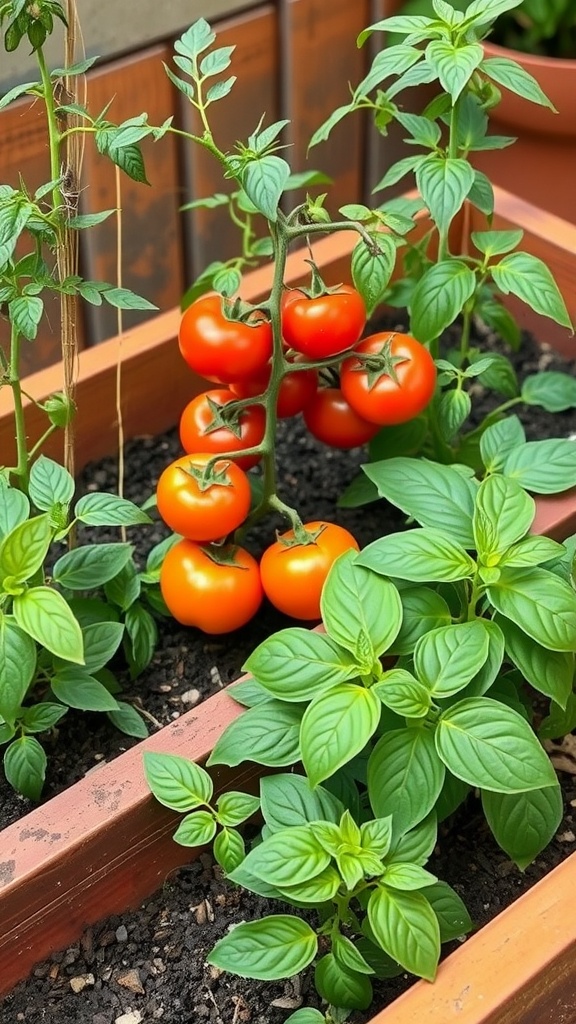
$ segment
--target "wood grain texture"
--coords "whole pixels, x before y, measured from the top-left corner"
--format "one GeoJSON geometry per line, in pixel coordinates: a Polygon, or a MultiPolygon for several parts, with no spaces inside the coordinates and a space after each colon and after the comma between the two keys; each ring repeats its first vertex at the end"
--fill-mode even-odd
{"type": "MultiPolygon", "coordinates": [[[[179,303],[183,285],[183,258],[179,209],[182,197],[179,181],[177,145],[173,136],[165,135],[158,143],[146,139],[142,144],[149,185],[136,182],[121,173],[122,245],[122,284],[157,305],[161,311],[179,303]]],[[[115,96],[107,117],[117,123],[146,111],[150,124],[159,125],[174,112],[175,90],[167,78],[162,63],[170,58],[171,47],[157,46],[94,71],[88,75],[88,108],[96,114],[115,96]]],[[[83,235],[83,273],[86,278],[117,283],[117,217],[112,217],[83,235]]],[[[102,157],[88,141],[85,154],[84,177],[89,186],[82,194],[82,211],[91,212],[116,208],[115,168],[109,159],[102,157]]],[[[117,311],[105,303],[98,307],[88,307],[91,343],[117,334],[117,311]]],[[[150,313],[123,311],[124,328],[133,326],[150,317],[150,313]]]]}
{"type": "MultiPolygon", "coordinates": [[[[228,96],[210,106],[208,113],[212,133],[216,143],[223,152],[232,152],[237,141],[247,142],[249,136],[256,128],[261,115],[265,115],[265,124],[270,124],[279,118],[279,90],[278,63],[281,58],[278,46],[278,29],[276,9],[272,4],[262,4],[258,8],[214,25],[217,35],[216,46],[235,46],[230,67],[223,77],[238,76],[228,96]]],[[[189,211],[184,216],[188,255],[188,285],[211,261],[232,259],[241,253],[241,236],[238,228],[231,223],[226,206],[218,209],[189,211]]],[[[208,197],[216,192],[229,194],[236,186],[223,179],[222,168],[215,158],[200,146],[182,140],[182,161],[185,172],[184,188],[186,201],[208,197]]],[[[199,121],[190,105],[181,97],[183,122],[188,131],[199,132],[199,121]]],[[[263,220],[259,232],[266,231],[263,220]]]]}
{"type": "Polygon", "coordinates": [[[342,204],[359,201],[364,189],[364,145],[365,121],[357,114],[350,115],[334,129],[328,141],[315,147],[307,158],[307,149],[311,136],[335,108],[350,101],[349,83],[356,84],[363,76],[368,60],[367,52],[356,47],[356,37],[369,22],[371,9],[368,0],[331,0],[328,18],[326,4],[321,0],[280,0],[282,34],[284,115],[291,120],[288,137],[291,144],[290,159],[294,170],[300,171],[312,168],[325,171],[333,177],[334,183],[329,189],[327,208],[334,217],[342,204]]]}

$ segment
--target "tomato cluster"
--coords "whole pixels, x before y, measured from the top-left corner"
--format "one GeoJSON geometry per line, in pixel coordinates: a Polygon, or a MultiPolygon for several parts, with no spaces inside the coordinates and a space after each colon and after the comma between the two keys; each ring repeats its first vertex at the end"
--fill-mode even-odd
{"type": "Polygon", "coordinates": [[[389,331],[360,340],[367,318],[361,295],[352,287],[343,285],[312,296],[298,289],[285,292],[281,310],[282,344],[281,373],[274,361],[272,324],[259,309],[243,312],[217,294],[199,297],[183,314],[178,343],[185,361],[197,373],[218,386],[191,399],[180,417],[180,438],[185,454],[166,467],[157,484],[157,506],[162,519],[181,539],[171,547],[162,566],[160,584],[167,607],[177,620],[210,633],[223,633],[240,627],[256,613],[265,595],[283,613],[304,620],[320,619],[320,593],[331,564],[344,551],[358,546],[351,533],[334,524],[315,522],[289,530],[266,549],[259,563],[231,538],[247,520],[251,506],[250,471],[271,448],[276,419],[301,414],[310,433],[324,443],[344,450],[368,442],[382,426],[401,423],[420,413],[433,396],[436,380],[435,365],[427,349],[407,335],[389,331]],[[274,407],[267,392],[272,380],[274,407]]]}

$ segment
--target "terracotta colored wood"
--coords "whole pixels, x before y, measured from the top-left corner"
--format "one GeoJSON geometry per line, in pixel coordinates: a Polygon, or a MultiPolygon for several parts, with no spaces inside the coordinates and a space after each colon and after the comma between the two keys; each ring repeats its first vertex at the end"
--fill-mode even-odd
{"type": "MultiPolygon", "coordinates": [[[[256,128],[260,117],[265,114],[264,125],[269,125],[280,118],[278,24],[276,5],[263,4],[251,11],[215,24],[218,46],[235,46],[230,67],[224,77],[234,74],[237,80],[228,96],[211,106],[209,112],[211,128],[217,145],[225,152],[232,152],[237,141],[246,142],[256,128]]],[[[226,206],[212,210],[196,210],[183,214],[189,258],[186,285],[190,284],[210,262],[236,257],[241,254],[241,232],[231,222],[226,206]]],[[[185,169],[182,202],[208,197],[215,193],[228,193],[234,189],[231,183],[224,180],[221,167],[214,157],[199,146],[181,140],[182,163],[185,169]]],[[[187,130],[199,133],[202,128],[189,103],[181,96],[180,101],[183,122],[187,130]]],[[[259,230],[266,231],[263,220],[259,230]]]]}
{"type": "MultiPolygon", "coordinates": [[[[177,817],[154,801],[143,778],[142,754],[146,750],[169,753],[205,761],[222,730],[240,713],[241,708],[223,691],[117,758],[94,769],[86,777],[2,832],[0,851],[0,900],[2,927],[0,934],[0,997],[29,972],[35,962],[75,939],[86,925],[125,907],[135,907],[143,895],[158,888],[174,868],[194,858],[195,854],[171,841],[177,817]]],[[[244,765],[237,769],[214,772],[216,789],[249,787],[254,771],[244,765]]]]}
{"type": "MultiPolygon", "coordinates": [[[[136,182],[121,172],[122,244],[122,278],[124,286],[143,296],[163,310],[178,304],[183,288],[183,260],[179,206],[181,202],[177,143],[174,136],[166,135],[158,144],[145,139],[142,148],[149,185],[136,182]]],[[[88,109],[98,112],[115,96],[107,116],[117,123],[146,111],[151,124],[160,125],[175,112],[176,91],[167,78],[162,63],[169,60],[172,50],[170,46],[157,46],[98,69],[88,75],[88,109]]],[[[85,233],[82,271],[85,277],[115,283],[117,279],[117,225],[115,215],[85,233]]],[[[83,176],[89,186],[82,194],[83,213],[117,208],[115,168],[109,159],[100,155],[92,144],[86,144],[83,176]]],[[[106,303],[87,307],[92,343],[118,334],[117,311],[106,303]]],[[[123,311],[123,322],[125,329],[150,318],[150,313],[123,311]]]]}
{"type": "MultiPolygon", "coordinates": [[[[50,180],[50,166],[47,143],[45,114],[40,101],[31,102],[27,96],[0,112],[0,183],[20,188],[20,176],[31,194],[42,184],[50,180]]],[[[22,346],[21,368],[24,375],[59,361],[61,357],[59,297],[54,293],[45,292],[46,314],[40,325],[37,337],[32,343],[24,342],[22,346]]],[[[9,353],[10,330],[7,320],[0,315],[0,345],[5,352],[9,353]]],[[[84,329],[83,318],[80,312],[77,325],[79,348],[83,347],[84,329]]],[[[32,245],[24,242],[18,245],[17,253],[20,257],[32,249],[32,245]]]]}
{"type": "Polygon", "coordinates": [[[368,52],[356,48],[356,36],[370,21],[370,4],[365,0],[332,0],[328,17],[325,3],[321,0],[281,0],[282,51],[287,55],[283,67],[283,92],[286,98],[285,116],[291,120],[287,135],[292,145],[289,158],[294,170],[301,171],[310,168],[327,171],[334,179],[332,187],[322,186],[316,192],[328,191],[327,208],[334,217],[341,205],[357,201],[364,191],[364,123],[360,117],[352,116],[336,127],[327,142],[315,147],[307,157],[307,147],[313,133],[337,106],[350,102],[349,84],[359,82],[367,68],[368,52]]]}

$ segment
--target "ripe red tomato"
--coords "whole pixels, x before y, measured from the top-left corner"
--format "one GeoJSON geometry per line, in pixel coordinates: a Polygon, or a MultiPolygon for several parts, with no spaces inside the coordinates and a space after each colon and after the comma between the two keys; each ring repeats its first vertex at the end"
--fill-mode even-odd
{"type": "Polygon", "coordinates": [[[359,546],[352,534],[338,525],[316,521],[305,525],[309,532],[318,534],[314,542],[307,544],[295,544],[289,546],[281,541],[294,541],[294,531],[290,530],[264,551],[260,564],[260,571],[264,592],[272,604],[282,612],[297,619],[310,620],[320,620],[320,597],[324,582],[331,566],[338,556],[350,549],[359,550],[359,546]]]}
{"type": "Polygon", "coordinates": [[[378,432],[379,426],[364,419],[349,405],[340,388],[333,388],[320,388],[310,403],[304,408],[303,417],[309,432],[319,440],[326,444],[339,449],[348,449],[366,444],[378,432]]]}
{"type": "MultiPolygon", "coordinates": [[[[188,453],[200,452],[220,453],[241,452],[245,449],[259,445],[264,437],[266,418],[264,408],[260,405],[249,406],[239,411],[235,422],[228,427],[226,415],[219,419],[219,411],[236,400],[236,395],[229,389],[215,389],[198,395],[188,403],[181,416],[179,430],[182,447],[188,453]]],[[[245,456],[234,456],[235,463],[246,471],[260,462],[260,455],[245,456]]]]}
{"type": "Polygon", "coordinates": [[[397,380],[385,371],[379,376],[376,372],[376,360],[372,366],[360,361],[355,354],[343,361],[340,374],[342,392],[352,408],[367,420],[380,425],[395,425],[403,423],[415,417],[427,406],[434,394],[436,382],[436,368],[429,350],[409,335],[392,332],[382,332],[366,338],[355,347],[355,353],[372,354],[376,359],[381,355],[390,357],[397,380]]]}
{"type": "Polygon", "coordinates": [[[205,378],[222,384],[251,377],[266,365],[272,354],[272,330],[270,322],[256,312],[249,322],[228,320],[224,314],[224,308],[232,308],[219,294],[208,294],[202,296],[190,305],[182,316],[179,332],[179,345],[182,356],[194,371],[205,378]]]}
{"type": "MultiPolygon", "coordinates": [[[[318,375],[316,369],[307,369],[287,373],[281,381],[278,397],[277,408],[277,417],[282,418],[290,418],[300,413],[316,393],[318,382],[318,375]]],[[[238,397],[245,398],[263,394],[267,387],[270,377],[270,364],[266,368],[249,381],[239,381],[231,384],[230,388],[238,397]]],[[[305,357],[297,355],[289,362],[302,364],[306,362],[305,357]]]]}
{"type": "Polygon", "coordinates": [[[234,561],[220,563],[214,559],[222,556],[220,551],[211,556],[210,549],[201,547],[192,541],[184,539],[172,546],[166,555],[160,571],[160,586],[163,598],[171,613],[177,621],[186,626],[194,626],[210,634],[227,633],[244,625],[257,613],[263,598],[263,590],[257,561],[242,547],[230,547],[227,553],[234,561]]]}
{"type": "Polygon", "coordinates": [[[231,461],[223,460],[215,464],[216,481],[204,488],[192,471],[202,469],[213,456],[209,453],[195,453],[177,458],[163,470],[157,485],[157,506],[159,514],[170,529],[188,539],[202,542],[216,540],[225,537],[236,529],[245,519],[249,511],[251,500],[250,484],[244,471],[231,461]]]}
{"type": "Polygon", "coordinates": [[[366,309],[360,294],[351,286],[341,285],[338,289],[316,297],[310,298],[302,292],[294,291],[287,294],[282,305],[282,332],[284,340],[289,347],[303,354],[310,359],[323,359],[345,351],[355,345],[360,337],[366,322],[366,309]]]}

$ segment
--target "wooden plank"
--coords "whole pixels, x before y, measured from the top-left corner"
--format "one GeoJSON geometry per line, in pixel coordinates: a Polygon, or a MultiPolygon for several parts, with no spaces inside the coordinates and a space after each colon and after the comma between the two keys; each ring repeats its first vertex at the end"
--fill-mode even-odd
{"type": "Polygon", "coordinates": [[[364,173],[364,140],[365,122],[358,114],[348,117],[334,129],[328,141],[317,146],[307,158],[308,143],[313,133],[335,108],[350,101],[349,83],[355,84],[361,80],[367,66],[367,51],[356,47],[356,38],[360,31],[369,24],[371,8],[369,1],[332,0],[328,13],[324,0],[280,0],[282,33],[281,48],[286,60],[282,67],[284,103],[283,116],[290,118],[289,140],[292,146],[289,157],[294,169],[300,171],[309,168],[324,170],[334,178],[334,183],[329,189],[327,208],[334,217],[342,204],[359,201],[363,193],[364,173]]]}
{"type": "MultiPolygon", "coordinates": [[[[256,9],[214,25],[218,46],[236,46],[228,74],[236,75],[237,79],[229,96],[209,107],[209,119],[215,141],[222,151],[231,151],[237,139],[246,141],[255,128],[261,115],[265,113],[267,125],[279,118],[278,65],[278,33],[276,12],[271,4],[263,4],[256,9]]],[[[238,228],[232,224],[226,207],[210,211],[200,210],[185,214],[186,234],[190,267],[188,285],[212,261],[232,258],[241,252],[241,237],[238,228]]],[[[183,161],[185,169],[185,192],[187,201],[207,197],[216,192],[229,192],[233,190],[231,183],[223,180],[221,167],[213,157],[199,146],[183,141],[183,161]]],[[[182,96],[184,122],[188,131],[199,131],[199,123],[194,111],[182,96]]]]}
{"type": "MultiPolygon", "coordinates": [[[[157,144],[148,139],[142,144],[149,186],[132,180],[121,173],[123,285],[155,303],[161,311],[179,303],[183,286],[181,232],[181,224],[178,208],[181,202],[177,147],[174,137],[166,134],[157,144]]],[[[108,117],[117,123],[146,111],[151,124],[159,125],[174,112],[175,92],[165,73],[162,63],[170,58],[171,46],[157,46],[95,71],[88,76],[88,106],[96,114],[115,96],[108,117]]],[[[84,248],[83,272],[85,277],[115,283],[117,279],[116,264],[117,232],[116,217],[111,218],[86,232],[83,238],[84,248]]],[[[100,155],[88,140],[85,153],[84,176],[90,187],[82,193],[82,212],[93,212],[116,207],[115,167],[108,159],[100,155]]],[[[99,307],[88,307],[91,342],[117,334],[117,312],[105,303],[99,307]]],[[[124,328],[131,327],[150,317],[149,313],[124,311],[124,328]]]]}
{"type": "MultiPolygon", "coordinates": [[[[0,149],[0,182],[16,188],[20,188],[20,176],[31,194],[42,184],[50,180],[50,166],[47,141],[46,119],[42,102],[26,97],[10,105],[0,113],[0,135],[2,142],[0,149]]],[[[22,342],[21,372],[23,376],[56,362],[61,358],[59,297],[54,293],[46,292],[43,296],[46,304],[45,314],[34,342],[22,342]]],[[[0,344],[5,352],[9,351],[9,326],[6,320],[0,316],[0,344]]],[[[17,251],[20,256],[33,249],[25,235],[17,251]]],[[[78,317],[79,348],[83,347],[83,329],[82,316],[78,317]]]]}

